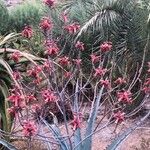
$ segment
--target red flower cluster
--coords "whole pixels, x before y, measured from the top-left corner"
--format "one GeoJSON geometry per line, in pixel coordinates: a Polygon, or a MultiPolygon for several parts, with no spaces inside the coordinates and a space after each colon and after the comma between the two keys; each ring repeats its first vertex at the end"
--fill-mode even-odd
{"type": "Polygon", "coordinates": [[[36,66],[31,69],[27,71],[27,74],[31,77],[35,78],[35,81],[34,79],[33,83],[38,84],[41,82],[42,78],[40,76],[41,70],[42,72],[42,67],[40,66],[36,66]]]}
{"type": "Polygon", "coordinates": [[[32,101],[36,101],[36,99],[34,95],[32,94],[30,94],[25,97],[26,98],[26,102],[29,103],[34,102],[32,101]]]}
{"type": "Polygon", "coordinates": [[[114,114],[114,119],[116,120],[115,123],[118,123],[116,124],[123,122],[125,119],[125,113],[121,111],[118,111],[118,112],[114,114]]]}
{"type": "Polygon", "coordinates": [[[105,74],[107,70],[108,69],[101,68],[103,67],[99,67],[95,69],[95,72],[94,77],[101,76],[105,75],[105,74]]]}
{"type": "Polygon", "coordinates": [[[82,116],[82,114],[80,113],[75,113],[74,116],[74,118],[72,122],[70,123],[72,126],[73,131],[78,130],[76,129],[81,128],[82,116]]]}
{"type": "Polygon", "coordinates": [[[47,40],[45,44],[46,48],[45,54],[50,55],[57,55],[59,51],[59,49],[57,45],[53,40],[49,40],[48,42],[47,40]]]}
{"type": "Polygon", "coordinates": [[[21,33],[23,37],[27,38],[31,38],[33,35],[33,31],[31,27],[29,26],[25,26],[25,27],[21,33]]]}
{"type": "Polygon", "coordinates": [[[41,92],[42,95],[46,103],[51,102],[56,102],[57,101],[57,97],[53,91],[49,90],[45,90],[41,92]]]}
{"type": "Polygon", "coordinates": [[[116,78],[116,81],[113,82],[118,85],[125,84],[126,84],[126,80],[120,77],[117,79],[116,78]]]}
{"type": "Polygon", "coordinates": [[[111,87],[109,80],[100,80],[100,84],[104,86],[105,88],[110,89],[111,87]]]}
{"type": "Polygon", "coordinates": [[[44,4],[45,4],[49,7],[50,7],[54,6],[55,2],[55,0],[43,0],[44,4]]]}
{"type": "Polygon", "coordinates": [[[23,99],[22,95],[18,92],[12,92],[10,96],[8,98],[9,101],[13,103],[15,107],[20,107],[20,104],[23,99]]]}
{"type": "Polygon", "coordinates": [[[72,73],[70,72],[65,72],[64,75],[65,78],[70,78],[72,75],[72,73]]]}
{"type": "Polygon", "coordinates": [[[35,135],[37,131],[37,128],[34,122],[28,121],[24,121],[23,126],[23,133],[25,137],[30,137],[35,135]]]}
{"type": "Polygon", "coordinates": [[[79,41],[77,41],[76,45],[75,43],[75,48],[76,48],[82,51],[86,48],[84,48],[84,43],[79,41]]]}
{"type": "Polygon", "coordinates": [[[117,94],[118,100],[119,102],[130,103],[132,102],[132,97],[131,99],[132,93],[129,91],[125,91],[123,92],[118,92],[117,94]]]}
{"type": "Polygon", "coordinates": [[[20,58],[21,58],[21,55],[19,51],[16,51],[12,53],[10,57],[14,62],[18,63],[20,58]]]}
{"type": "Polygon", "coordinates": [[[112,42],[105,42],[100,45],[100,50],[103,52],[107,52],[111,50],[112,48],[112,42]]]}
{"type": "Polygon", "coordinates": [[[14,79],[17,80],[21,79],[21,76],[19,72],[18,71],[14,71],[13,74],[14,79]]]}
{"type": "Polygon", "coordinates": [[[80,66],[82,62],[82,60],[80,59],[73,59],[74,62],[77,67],[81,67],[80,66]]]}
{"type": "Polygon", "coordinates": [[[95,63],[99,61],[100,60],[100,56],[96,56],[95,54],[92,54],[90,55],[92,63],[95,63]]]}
{"type": "Polygon", "coordinates": [[[77,23],[73,23],[73,24],[65,26],[64,29],[71,34],[75,34],[80,28],[80,25],[77,23]]]}
{"type": "Polygon", "coordinates": [[[41,29],[45,32],[52,29],[53,27],[53,25],[50,19],[46,17],[43,17],[45,18],[41,18],[43,19],[41,20],[39,25],[41,29]]]}
{"type": "Polygon", "coordinates": [[[69,57],[65,56],[60,58],[59,59],[59,63],[63,66],[68,66],[70,64],[69,57]]]}

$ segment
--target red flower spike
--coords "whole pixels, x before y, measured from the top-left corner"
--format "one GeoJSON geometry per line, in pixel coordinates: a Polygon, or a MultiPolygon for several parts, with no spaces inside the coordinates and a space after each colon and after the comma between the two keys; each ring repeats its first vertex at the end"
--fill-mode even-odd
{"type": "Polygon", "coordinates": [[[118,101],[120,102],[131,103],[132,101],[132,97],[131,99],[132,93],[129,91],[125,91],[123,92],[119,92],[117,93],[118,101]]]}
{"type": "Polygon", "coordinates": [[[103,52],[107,52],[111,50],[112,48],[112,43],[110,42],[105,42],[100,45],[100,50],[103,52]]]}
{"type": "Polygon", "coordinates": [[[59,59],[59,63],[63,66],[68,66],[70,64],[69,57],[65,56],[60,58],[59,59]]]}
{"type": "Polygon", "coordinates": [[[34,122],[28,121],[24,121],[23,126],[23,133],[25,137],[30,137],[36,135],[37,129],[37,128],[34,122]]]}
{"type": "Polygon", "coordinates": [[[80,49],[78,50],[84,51],[85,47],[84,49],[84,43],[79,41],[77,41],[76,45],[75,43],[75,48],[80,49]]]}
{"type": "Polygon", "coordinates": [[[33,35],[33,31],[31,27],[29,26],[25,26],[25,27],[21,33],[23,37],[27,38],[31,38],[33,35]]]}
{"type": "Polygon", "coordinates": [[[126,80],[122,78],[119,77],[119,78],[114,81],[114,83],[119,85],[124,84],[126,84],[126,80]]]}
{"type": "Polygon", "coordinates": [[[100,61],[100,56],[96,56],[95,54],[92,54],[90,55],[92,63],[96,63],[96,62],[100,61]]]}
{"type": "Polygon", "coordinates": [[[43,0],[44,4],[48,6],[49,7],[50,7],[54,6],[55,2],[55,0],[43,0]]]}
{"type": "Polygon", "coordinates": [[[16,51],[17,52],[12,53],[10,57],[14,62],[18,63],[20,58],[21,58],[20,52],[16,51]]]}
{"type": "Polygon", "coordinates": [[[96,67],[94,77],[100,76],[104,76],[107,70],[108,69],[105,69],[101,67],[97,68],[96,67]]]}
{"type": "Polygon", "coordinates": [[[41,20],[39,25],[41,29],[45,32],[52,29],[53,27],[53,25],[50,19],[46,17],[43,17],[45,18],[41,18],[43,19],[41,20]]]}
{"type": "Polygon", "coordinates": [[[42,96],[44,99],[46,103],[51,102],[56,102],[57,101],[57,97],[53,91],[49,90],[45,90],[43,91],[42,92],[42,96]]]}
{"type": "Polygon", "coordinates": [[[125,119],[125,113],[121,111],[119,111],[115,113],[114,116],[115,121],[116,119],[115,123],[118,123],[116,124],[123,122],[125,119]]]}

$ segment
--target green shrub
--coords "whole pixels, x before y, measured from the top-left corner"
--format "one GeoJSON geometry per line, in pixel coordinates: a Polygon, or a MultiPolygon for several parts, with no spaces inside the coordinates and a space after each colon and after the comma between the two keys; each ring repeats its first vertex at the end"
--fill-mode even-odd
{"type": "Polygon", "coordinates": [[[5,34],[7,31],[9,16],[8,11],[5,5],[4,4],[3,0],[0,0],[0,34],[5,34]]]}
{"type": "Polygon", "coordinates": [[[20,5],[16,6],[15,9],[10,10],[9,15],[10,13],[10,18],[9,23],[11,31],[12,30],[16,30],[17,32],[21,31],[24,26],[27,25],[37,25],[37,24],[39,21],[42,15],[43,11],[41,8],[41,3],[38,1],[36,0],[31,2],[27,1],[25,2],[20,5]]]}

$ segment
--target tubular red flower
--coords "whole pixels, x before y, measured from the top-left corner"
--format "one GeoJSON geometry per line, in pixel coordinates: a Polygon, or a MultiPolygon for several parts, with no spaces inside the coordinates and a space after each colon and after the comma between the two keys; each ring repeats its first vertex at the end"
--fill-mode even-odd
{"type": "Polygon", "coordinates": [[[25,27],[21,33],[23,37],[27,38],[31,38],[33,35],[33,31],[31,27],[29,26],[25,26],[25,27]]]}

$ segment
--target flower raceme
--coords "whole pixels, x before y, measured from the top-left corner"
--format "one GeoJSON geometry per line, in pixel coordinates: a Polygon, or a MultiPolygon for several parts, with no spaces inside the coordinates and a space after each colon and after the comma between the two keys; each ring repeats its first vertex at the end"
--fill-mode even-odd
{"type": "Polygon", "coordinates": [[[77,41],[76,45],[75,43],[75,48],[80,49],[78,50],[84,51],[85,47],[84,49],[84,43],[79,41],[77,41]]]}
{"type": "Polygon", "coordinates": [[[12,53],[10,57],[14,62],[18,63],[21,57],[21,55],[19,51],[16,51],[12,53]]]}
{"type": "Polygon", "coordinates": [[[54,6],[55,2],[55,0],[43,0],[44,4],[48,6],[49,7],[50,7],[54,6]]]}
{"type": "Polygon", "coordinates": [[[131,99],[132,93],[129,91],[124,91],[122,92],[118,92],[117,94],[118,100],[119,102],[130,103],[132,102],[132,97],[131,99]]]}
{"type": "Polygon", "coordinates": [[[35,135],[36,135],[37,129],[37,128],[34,122],[30,121],[24,121],[23,126],[23,133],[25,137],[31,137],[35,135]]]}
{"type": "Polygon", "coordinates": [[[103,52],[107,52],[111,50],[112,48],[112,42],[105,42],[101,44],[100,47],[100,51],[103,52]]]}
{"type": "Polygon", "coordinates": [[[51,102],[56,102],[57,101],[57,97],[53,91],[49,90],[44,90],[41,92],[43,99],[44,99],[46,103],[51,102]]]}
{"type": "Polygon", "coordinates": [[[41,20],[39,25],[41,29],[45,32],[47,32],[47,31],[52,29],[53,27],[53,25],[51,21],[48,17],[43,17],[41,20]]]}
{"type": "Polygon", "coordinates": [[[31,27],[29,26],[25,26],[21,33],[23,37],[27,38],[31,38],[33,35],[33,31],[31,27]]]}

